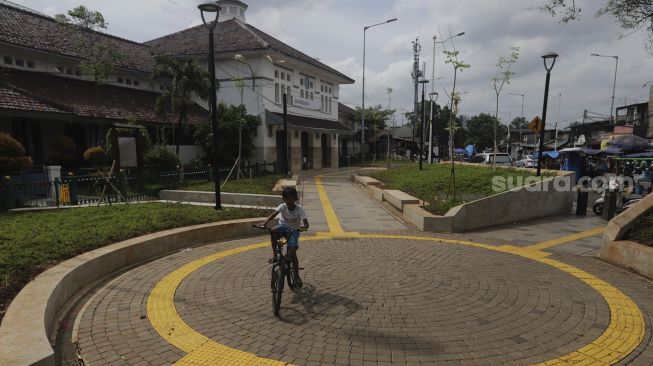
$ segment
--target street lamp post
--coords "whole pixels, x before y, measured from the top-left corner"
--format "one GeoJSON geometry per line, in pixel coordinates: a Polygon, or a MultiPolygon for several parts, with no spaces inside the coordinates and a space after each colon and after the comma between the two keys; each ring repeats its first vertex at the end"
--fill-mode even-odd
{"type": "Polygon", "coordinates": [[[366,31],[371,28],[377,26],[396,21],[397,17],[386,21],[368,26],[363,27],[364,38],[363,51],[363,65],[362,88],[362,98],[361,121],[361,168],[364,164],[364,159],[365,153],[364,149],[365,139],[365,73],[366,51],[366,31]]]}
{"type": "Polygon", "coordinates": [[[610,115],[610,119],[611,123],[617,122],[613,119],[614,107],[615,90],[617,76],[618,60],[618,56],[607,55],[603,55],[594,53],[590,55],[592,56],[599,57],[607,57],[614,58],[615,60],[615,68],[613,86],[612,97],[610,115]]]}
{"type": "MultiPolygon", "coordinates": [[[[242,156],[242,130],[243,116],[241,116],[241,120],[239,121],[238,142],[238,152],[237,171],[236,175],[238,179],[243,176],[241,168],[242,156]]],[[[235,60],[246,65],[249,69],[251,73],[252,79],[252,89],[255,93],[255,74],[251,66],[247,61],[245,57],[241,54],[236,54],[234,57],[235,60]]],[[[243,84],[239,84],[241,85],[241,101],[240,99],[241,105],[244,105],[243,98],[243,84]]]]}
{"type": "Polygon", "coordinates": [[[550,77],[550,73],[555,63],[558,54],[552,52],[542,56],[544,66],[547,72],[546,77],[544,96],[541,131],[540,129],[540,137],[538,157],[537,172],[537,176],[541,176],[541,170],[542,156],[544,144],[544,134],[546,122],[546,118],[550,77]],[[551,61],[550,65],[547,64],[547,61],[551,61]]]}
{"type": "Polygon", "coordinates": [[[203,23],[209,32],[209,56],[208,64],[210,79],[210,115],[212,130],[213,158],[213,169],[215,200],[215,210],[221,210],[220,180],[218,166],[218,141],[217,111],[216,88],[214,42],[214,31],[218,21],[219,13],[221,9],[218,5],[212,2],[207,2],[198,5],[203,23]],[[215,13],[215,19],[211,22],[207,23],[204,14],[205,13],[215,13]]]}
{"type": "MultiPolygon", "coordinates": [[[[522,121],[525,121],[524,114],[524,102],[525,94],[513,93],[508,93],[511,95],[517,96],[521,96],[522,98],[521,111],[521,115],[522,121]]],[[[522,127],[524,126],[520,126],[519,131],[519,142],[520,140],[519,149],[519,156],[521,159],[522,143],[522,127]]],[[[507,127],[510,128],[510,125],[507,127]]]]}
{"type": "Polygon", "coordinates": [[[437,100],[439,94],[437,92],[433,92],[429,94],[430,105],[429,112],[429,145],[428,160],[429,164],[433,164],[432,154],[433,156],[433,109],[434,105],[437,100]]]}
{"type": "Polygon", "coordinates": [[[419,170],[422,170],[423,161],[424,143],[424,138],[425,112],[425,85],[430,81],[425,79],[418,82],[422,84],[421,105],[421,120],[420,133],[419,166],[419,170]]]}

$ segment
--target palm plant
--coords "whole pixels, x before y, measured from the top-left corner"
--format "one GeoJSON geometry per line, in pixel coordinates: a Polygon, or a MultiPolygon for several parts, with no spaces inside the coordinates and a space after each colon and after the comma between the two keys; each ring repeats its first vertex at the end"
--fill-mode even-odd
{"type": "MultiPolygon", "coordinates": [[[[209,79],[208,72],[200,66],[196,60],[188,59],[157,58],[155,68],[152,75],[152,79],[164,83],[168,86],[163,94],[157,98],[155,109],[158,114],[166,116],[170,112],[173,117],[177,115],[177,126],[180,127],[186,124],[189,110],[195,103],[193,97],[195,96],[204,101],[208,100],[209,92],[209,79]]],[[[172,143],[176,145],[176,152],[179,156],[179,142],[175,139],[174,126],[173,128],[172,143]]]]}

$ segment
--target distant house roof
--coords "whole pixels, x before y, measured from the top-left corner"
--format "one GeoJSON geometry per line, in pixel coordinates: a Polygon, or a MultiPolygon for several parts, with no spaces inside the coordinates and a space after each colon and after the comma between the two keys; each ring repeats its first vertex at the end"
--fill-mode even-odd
{"type": "Polygon", "coordinates": [[[87,32],[81,33],[66,25],[58,22],[53,18],[19,6],[9,2],[0,0],[0,43],[4,42],[25,47],[81,59],[89,59],[92,49],[83,37],[92,36],[96,42],[112,47],[125,56],[116,63],[116,67],[145,72],[152,71],[154,64],[154,60],[147,46],[142,44],[99,32],[87,32]]]}
{"type": "MultiPolygon", "coordinates": [[[[123,120],[133,119],[139,122],[161,123],[165,122],[176,121],[176,116],[169,115],[167,119],[158,115],[155,111],[156,100],[160,94],[143,90],[134,89],[101,84],[97,85],[91,82],[34,72],[13,70],[10,74],[9,88],[0,88],[0,111],[48,112],[75,115],[81,117],[117,120],[123,120]]],[[[188,113],[188,123],[193,124],[208,120],[208,112],[195,104],[188,113]]]]}
{"type": "Polygon", "coordinates": [[[349,114],[353,114],[355,110],[339,102],[338,105],[338,113],[349,114]]]}
{"type": "MultiPolygon", "coordinates": [[[[251,50],[261,50],[270,49],[294,58],[336,75],[351,83],[355,82],[351,78],[284,43],[256,28],[237,19],[232,19],[218,23],[215,31],[214,46],[216,52],[227,52],[251,50]]],[[[208,51],[207,32],[204,25],[194,27],[149,41],[144,43],[151,47],[153,53],[166,56],[206,54],[208,51]]]]}

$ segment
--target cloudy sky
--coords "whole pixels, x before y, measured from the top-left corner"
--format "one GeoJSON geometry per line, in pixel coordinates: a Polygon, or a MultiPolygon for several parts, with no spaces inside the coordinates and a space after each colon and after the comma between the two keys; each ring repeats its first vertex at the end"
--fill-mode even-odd
{"type": "MultiPolygon", "coordinates": [[[[387,88],[393,88],[391,108],[411,110],[413,97],[411,73],[413,56],[411,42],[418,36],[422,45],[421,62],[426,62],[427,78],[431,78],[433,51],[433,35],[446,38],[450,34],[465,32],[464,36],[455,39],[455,48],[460,51],[460,59],[472,66],[458,75],[457,89],[466,93],[462,95],[461,114],[470,115],[494,111],[495,97],[491,79],[495,76],[497,57],[509,55],[511,45],[521,47],[521,52],[511,84],[506,86],[500,100],[500,118],[505,121],[521,114],[521,98],[507,93],[525,94],[524,114],[528,120],[542,113],[545,73],[540,56],[552,50],[560,55],[551,76],[548,122],[559,120],[562,127],[581,119],[584,108],[598,115],[609,115],[615,64],[614,59],[591,57],[590,52],[619,56],[615,106],[648,101],[648,87],[642,88],[644,82],[653,81],[652,61],[643,45],[641,33],[621,38],[619,29],[610,17],[594,18],[595,11],[606,0],[575,0],[584,14],[580,21],[562,25],[549,16],[532,9],[538,0],[331,0],[244,0],[249,6],[246,17],[249,23],[354,78],[358,83],[341,88],[341,102],[351,106],[361,105],[363,27],[396,17],[398,21],[370,29],[367,33],[366,76],[366,104],[388,104],[387,88]]],[[[47,0],[12,0],[21,4],[50,15],[63,12],[80,4],[102,12],[109,24],[109,33],[136,41],[145,41],[199,24],[198,0],[47,0]]],[[[443,48],[439,44],[435,51],[435,75],[442,78],[434,83],[441,102],[446,99],[443,89],[451,90],[453,75],[452,67],[444,63],[443,48]]]]}

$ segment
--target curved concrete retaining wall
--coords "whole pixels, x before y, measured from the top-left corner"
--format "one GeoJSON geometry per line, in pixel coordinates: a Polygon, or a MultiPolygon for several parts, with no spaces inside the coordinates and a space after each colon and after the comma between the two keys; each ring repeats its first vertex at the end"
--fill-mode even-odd
{"type": "MultiPolygon", "coordinates": [[[[255,194],[227,193],[221,192],[220,196],[221,196],[222,203],[264,207],[276,207],[283,202],[283,201],[280,195],[261,195],[255,194]]],[[[213,192],[174,190],[162,190],[159,194],[159,198],[162,200],[186,202],[215,203],[215,193],[213,192]]]]}
{"type": "Polygon", "coordinates": [[[367,187],[372,197],[379,201],[387,201],[402,213],[402,217],[423,231],[461,232],[559,214],[568,214],[572,210],[574,193],[569,185],[573,180],[574,172],[557,172],[559,176],[546,179],[541,182],[532,184],[466,203],[452,208],[444,215],[435,215],[425,210],[418,199],[400,191],[380,189],[379,184],[369,184],[369,177],[350,176],[352,181],[367,187]],[[567,185],[566,191],[558,191],[554,187],[567,185]]]}
{"type": "Polygon", "coordinates": [[[633,270],[653,279],[653,247],[651,247],[628,240],[624,240],[636,220],[653,209],[653,194],[650,194],[639,202],[612,219],[608,224],[603,235],[601,248],[599,256],[604,260],[619,266],[633,270]]]}
{"type": "Polygon", "coordinates": [[[41,274],[21,291],[11,304],[0,326],[0,366],[55,365],[55,359],[48,335],[55,325],[57,317],[72,298],[90,284],[123,268],[184,248],[240,237],[261,235],[261,231],[250,226],[254,223],[260,222],[264,218],[254,218],[198,225],[164,231],[131,239],[88,252],[63,262],[41,274]]]}

